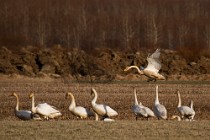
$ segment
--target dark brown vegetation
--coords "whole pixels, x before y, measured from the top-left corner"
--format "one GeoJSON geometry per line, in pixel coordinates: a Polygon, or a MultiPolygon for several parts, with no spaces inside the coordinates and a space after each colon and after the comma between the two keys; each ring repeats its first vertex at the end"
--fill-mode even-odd
{"type": "MultiPolygon", "coordinates": [[[[90,48],[101,47],[117,48],[124,51],[134,51],[145,48],[157,48],[176,49],[181,50],[181,53],[192,52],[194,58],[210,47],[210,27],[209,23],[210,19],[210,4],[209,0],[184,0],[186,1],[178,0],[114,0],[99,1],[97,0],[59,0],[38,0],[30,2],[26,0],[2,0],[0,7],[0,46],[29,46],[27,45],[48,47],[58,43],[68,48],[79,47],[85,50],[89,50],[90,48]]],[[[186,57],[192,58],[192,54],[186,57]]]]}

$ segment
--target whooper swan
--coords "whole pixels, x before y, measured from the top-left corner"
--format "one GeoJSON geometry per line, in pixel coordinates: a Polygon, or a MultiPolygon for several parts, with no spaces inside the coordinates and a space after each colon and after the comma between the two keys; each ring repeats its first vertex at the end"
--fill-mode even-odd
{"type": "Polygon", "coordinates": [[[163,105],[159,103],[158,94],[158,85],[156,85],[156,95],[154,107],[154,112],[158,119],[167,119],[167,111],[164,105],[163,105]]]}
{"type": "MultiPolygon", "coordinates": [[[[103,118],[100,120],[107,122],[112,122],[116,120],[109,118],[108,118],[103,118]]],[[[97,113],[94,112],[95,116],[95,120],[98,121],[99,121],[99,117],[97,113]]]]}
{"type": "Polygon", "coordinates": [[[147,114],[146,110],[143,105],[139,105],[138,102],[136,92],[136,88],[134,88],[134,104],[131,109],[132,109],[133,112],[136,118],[137,121],[138,117],[148,118],[148,114],[147,114]]]}
{"type": "Polygon", "coordinates": [[[137,104],[141,107],[139,108],[142,108],[146,111],[147,117],[146,117],[148,121],[149,117],[154,117],[155,116],[153,111],[149,108],[143,105],[142,105],[141,101],[139,104],[138,101],[136,93],[136,88],[134,88],[134,94],[135,100],[135,104],[137,104]]]}
{"type": "Polygon", "coordinates": [[[162,75],[158,73],[161,68],[161,63],[159,59],[160,54],[160,50],[158,48],[153,54],[147,57],[148,64],[146,68],[143,68],[141,71],[138,66],[132,65],[134,66],[129,66],[124,69],[124,71],[127,71],[133,68],[136,69],[137,69],[137,70],[139,74],[147,76],[149,78],[148,81],[152,81],[155,80],[153,81],[160,80],[166,80],[166,78],[162,75]]]}
{"type": "MultiPolygon", "coordinates": [[[[193,110],[194,109],[190,107],[186,106],[182,106],[181,104],[181,101],[180,92],[178,91],[177,90],[178,102],[177,108],[181,115],[182,120],[183,119],[186,118],[190,120],[188,121],[192,121],[193,117],[194,119],[195,111],[193,110]]],[[[193,103],[191,103],[191,106],[193,107],[193,103]]]]}
{"type": "MultiPolygon", "coordinates": [[[[193,105],[193,101],[192,99],[190,103],[190,108],[195,112],[193,107],[194,103],[193,105]]],[[[193,120],[195,115],[196,114],[192,115],[191,119],[193,120]]]]}
{"type": "Polygon", "coordinates": [[[10,96],[15,96],[16,97],[16,101],[15,114],[19,119],[24,120],[32,120],[30,119],[37,120],[41,120],[41,119],[37,114],[33,114],[31,111],[27,110],[19,110],[19,98],[17,94],[15,93],[14,93],[10,96]]]}
{"type": "Polygon", "coordinates": [[[91,95],[94,95],[94,97],[92,101],[91,102],[92,107],[95,112],[99,115],[103,116],[104,118],[116,116],[119,114],[113,109],[107,105],[103,104],[98,104],[96,103],[98,96],[96,91],[93,87],[91,90],[91,95]]]}
{"type": "Polygon", "coordinates": [[[74,97],[72,93],[71,92],[67,92],[69,93],[66,93],[66,99],[67,99],[69,95],[71,98],[71,103],[69,107],[69,111],[71,112],[76,116],[82,118],[80,119],[86,118],[92,116],[94,116],[94,113],[87,109],[81,106],[76,106],[75,98],[74,97]]]}
{"type": "Polygon", "coordinates": [[[32,106],[31,110],[33,113],[37,113],[43,116],[44,116],[44,118],[48,120],[50,118],[56,118],[62,115],[60,111],[56,110],[55,107],[50,105],[46,103],[44,103],[38,104],[35,108],[34,95],[33,93],[28,97],[32,98],[32,106]]]}

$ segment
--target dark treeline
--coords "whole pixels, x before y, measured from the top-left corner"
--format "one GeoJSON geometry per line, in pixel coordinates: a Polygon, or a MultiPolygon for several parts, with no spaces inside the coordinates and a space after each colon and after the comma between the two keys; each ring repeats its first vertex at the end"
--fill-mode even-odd
{"type": "Polygon", "coordinates": [[[122,50],[136,50],[144,48],[152,48],[156,47],[170,49],[184,49],[196,50],[194,51],[210,48],[210,0],[36,0],[32,1],[26,0],[0,0],[0,46],[26,46],[30,45],[48,47],[57,44],[70,48],[73,47],[79,47],[85,49],[89,49],[92,47],[102,47],[119,48],[122,50]]]}

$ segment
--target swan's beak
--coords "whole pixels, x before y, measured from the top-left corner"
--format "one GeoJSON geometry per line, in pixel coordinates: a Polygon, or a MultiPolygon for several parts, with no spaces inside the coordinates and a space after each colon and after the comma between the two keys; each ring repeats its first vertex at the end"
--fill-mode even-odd
{"type": "Polygon", "coordinates": [[[125,68],[124,71],[125,73],[127,70],[127,68],[125,68]]]}
{"type": "Polygon", "coordinates": [[[15,93],[11,93],[13,94],[9,95],[9,97],[17,95],[15,93]]]}

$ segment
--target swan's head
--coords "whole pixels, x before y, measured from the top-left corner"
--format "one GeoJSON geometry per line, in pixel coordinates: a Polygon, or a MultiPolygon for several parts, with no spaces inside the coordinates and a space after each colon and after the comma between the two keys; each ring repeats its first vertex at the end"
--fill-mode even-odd
{"type": "Polygon", "coordinates": [[[73,94],[71,92],[67,92],[65,96],[65,99],[68,99],[68,96],[71,96],[73,94]]]}
{"type": "Polygon", "coordinates": [[[126,67],[124,70],[124,72],[128,71],[129,69],[129,67],[126,67]]]}
{"type": "Polygon", "coordinates": [[[158,90],[158,85],[156,85],[156,90],[158,90]]]}
{"type": "Polygon", "coordinates": [[[34,97],[34,93],[32,93],[29,95],[29,99],[30,98],[34,97]]]}
{"type": "Polygon", "coordinates": [[[18,96],[15,92],[10,95],[11,96],[13,96],[18,97],[18,96]]]}
{"type": "Polygon", "coordinates": [[[91,95],[94,95],[96,92],[97,91],[93,88],[91,88],[91,95]]]}
{"type": "Polygon", "coordinates": [[[178,89],[177,89],[175,93],[174,94],[180,95],[180,93],[178,89]]]}

